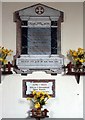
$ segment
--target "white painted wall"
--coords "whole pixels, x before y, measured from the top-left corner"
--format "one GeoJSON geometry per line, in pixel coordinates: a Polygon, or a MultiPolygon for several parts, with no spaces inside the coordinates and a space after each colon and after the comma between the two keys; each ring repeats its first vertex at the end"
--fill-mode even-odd
{"type": "Polygon", "coordinates": [[[2,116],[2,84],[0,84],[0,120],[1,120],[2,116]]]}
{"type": "MultiPolygon", "coordinates": [[[[85,2],[84,0],[83,7],[83,46],[85,50],[85,2]]],[[[85,102],[83,103],[84,104],[83,113],[83,117],[85,120],[85,102]]],[[[83,83],[83,89],[84,87],[83,92],[85,89],[85,81],[83,83]]],[[[83,95],[84,97],[85,96],[85,92],[84,91],[83,95]]],[[[82,78],[85,80],[85,76],[82,78]]],[[[84,102],[85,100],[85,97],[83,98],[84,102]]]]}
{"type": "Polygon", "coordinates": [[[0,47],[2,44],[2,3],[0,1],[0,47]]]}
{"type": "MultiPolygon", "coordinates": [[[[2,44],[2,3],[0,1],[0,47],[2,44]]],[[[2,117],[2,84],[0,84],[0,120],[2,117]]]]}
{"type": "MultiPolygon", "coordinates": [[[[83,78],[81,77],[80,83],[79,85],[77,84],[74,76],[65,76],[61,75],[53,76],[47,74],[43,72],[33,72],[35,73],[25,76],[23,76],[15,74],[6,76],[2,76],[3,90],[3,107],[2,114],[3,118],[24,118],[26,117],[26,113],[29,109],[30,107],[30,103],[26,103],[28,102],[26,100],[22,98],[22,80],[25,79],[55,79],[56,83],[56,90],[55,88],[56,93],[56,97],[49,100],[47,105],[46,106],[49,110],[50,111],[49,114],[50,118],[83,118],[83,78]]],[[[83,47],[83,3],[43,3],[47,5],[63,11],[64,11],[64,22],[62,25],[62,54],[66,55],[66,51],[70,48],[72,49],[76,49],[79,47],[83,47]]],[[[2,37],[3,39],[2,44],[6,47],[15,51],[14,52],[15,54],[16,46],[16,26],[14,22],[13,21],[13,12],[22,8],[28,7],[29,6],[34,4],[36,3],[17,3],[13,2],[15,3],[3,3],[3,9],[2,14],[3,22],[2,37]]]]}

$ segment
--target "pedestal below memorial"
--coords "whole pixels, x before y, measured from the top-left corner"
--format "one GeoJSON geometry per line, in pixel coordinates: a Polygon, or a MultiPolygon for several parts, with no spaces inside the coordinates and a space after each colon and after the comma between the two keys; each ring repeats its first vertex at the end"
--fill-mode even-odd
{"type": "Polygon", "coordinates": [[[62,67],[64,63],[62,62],[64,62],[63,58],[64,60],[63,56],[57,55],[36,55],[38,56],[34,55],[22,55],[18,58],[16,58],[16,64],[17,68],[14,68],[15,72],[18,73],[25,74],[29,74],[33,72],[34,71],[40,71],[38,70],[42,71],[45,71],[46,73],[53,74],[57,74],[58,72],[58,74],[62,72],[63,71],[62,67]]]}

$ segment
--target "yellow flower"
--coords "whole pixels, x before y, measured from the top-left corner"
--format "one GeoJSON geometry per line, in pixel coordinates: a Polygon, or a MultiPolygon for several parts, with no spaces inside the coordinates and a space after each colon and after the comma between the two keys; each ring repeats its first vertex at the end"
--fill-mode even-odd
{"type": "Polygon", "coordinates": [[[85,50],[82,48],[78,48],[78,51],[85,50]]]}
{"type": "Polygon", "coordinates": [[[31,100],[33,98],[28,97],[27,100],[31,100]]]}
{"type": "Polygon", "coordinates": [[[40,99],[40,101],[41,101],[45,99],[43,95],[40,99]]]}
{"type": "Polygon", "coordinates": [[[37,108],[41,108],[41,106],[45,105],[47,100],[51,97],[48,95],[48,93],[41,91],[38,92],[34,91],[32,92],[33,98],[28,97],[27,100],[31,100],[34,104],[34,107],[37,108]],[[34,95],[33,96],[33,94],[34,94],[34,95]]]}
{"type": "Polygon", "coordinates": [[[7,60],[3,60],[3,63],[6,64],[7,64],[7,60]]]}
{"type": "Polygon", "coordinates": [[[35,89],[32,93],[34,96],[36,93],[35,89]]]}
{"type": "Polygon", "coordinates": [[[76,57],[77,57],[77,52],[75,51],[73,51],[73,56],[76,57]]]}
{"type": "Polygon", "coordinates": [[[3,60],[3,58],[0,58],[1,63],[3,60]]]}
{"type": "Polygon", "coordinates": [[[38,99],[39,96],[40,98],[40,92],[38,92],[36,94],[38,99]]]}
{"type": "Polygon", "coordinates": [[[44,95],[45,93],[46,92],[40,91],[40,94],[44,95]]]}
{"type": "Polygon", "coordinates": [[[14,52],[11,50],[9,50],[9,52],[14,52]]]}
{"type": "Polygon", "coordinates": [[[70,49],[69,52],[71,56],[73,52],[73,51],[70,49]]]}
{"type": "Polygon", "coordinates": [[[40,103],[38,102],[36,103],[35,104],[35,108],[40,108],[40,103]]]}
{"type": "Polygon", "coordinates": [[[49,98],[48,99],[52,97],[47,93],[45,93],[45,97],[49,98]]]}
{"type": "Polygon", "coordinates": [[[49,93],[45,92],[45,95],[48,96],[48,94],[49,93]]]}
{"type": "Polygon", "coordinates": [[[48,94],[48,99],[51,98],[50,94],[49,96],[48,94]]]}
{"type": "Polygon", "coordinates": [[[12,55],[10,54],[14,51],[10,50],[9,50],[3,47],[0,47],[0,61],[4,62],[2,63],[5,64],[7,63],[6,57],[10,55],[12,55]]]}
{"type": "Polygon", "coordinates": [[[74,58],[74,59],[76,62],[80,60],[79,58],[74,58]]]}
{"type": "Polygon", "coordinates": [[[80,55],[84,54],[84,49],[80,48],[78,48],[78,55],[80,55]]]}
{"type": "Polygon", "coordinates": [[[82,59],[80,59],[79,62],[83,63],[85,61],[82,59]]]}
{"type": "Polygon", "coordinates": [[[7,54],[10,56],[13,54],[9,53],[7,54]]]}
{"type": "Polygon", "coordinates": [[[85,61],[85,49],[81,48],[78,48],[77,51],[73,50],[70,49],[68,53],[67,54],[68,59],[74,64],[76,64],[77,62],[77,65],[80,61],[80,63],[84,63],[85,61]]]}
{"type": "Polygon", "coordinates": [[[37,96],[35,94],[34,96],[34,100],[37,100],[37,96]]]}

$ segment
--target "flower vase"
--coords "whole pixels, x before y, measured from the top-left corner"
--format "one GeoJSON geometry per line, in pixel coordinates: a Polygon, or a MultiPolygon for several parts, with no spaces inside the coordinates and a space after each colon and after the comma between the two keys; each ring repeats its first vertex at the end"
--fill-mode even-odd
{"type": "Polygon", "coordinates": [[[7,71],[6,70],[6,65],[3,65],[3,72],[7,71]]]}
{"type": "Polygon", "coordinates": [[[5,74],[6,72],[6,65],[4,64],[2,64],[2,74],[5,74]]]}
{"type": "Polygon", "coordinates": [[[80,64],[76,64],[75,67],[75,72],[80,72],[82,67],[82,66],[81,62],[80,64]]]}
{"type": "Polygon", "coordinates": [[[41,108],[37,108],[36,113],[37,116],[41,116],[41,108]]]}

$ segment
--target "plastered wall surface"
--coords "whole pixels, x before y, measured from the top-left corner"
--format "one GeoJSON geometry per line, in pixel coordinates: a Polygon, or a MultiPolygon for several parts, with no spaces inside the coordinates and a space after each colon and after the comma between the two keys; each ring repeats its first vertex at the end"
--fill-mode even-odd
{"type": "Polygon", "coordinates": [[[26,112],[30,110],[30,102],[27,102],[26,99],[22,98],[22,80],[25,79],[55,79],[56,83],[56,90],[55,88],[56,93],[56,97],[48,100],[48,104],[45,107],[50,111],[49,114],[50,118],[82,118],[83,112],[83,97],[82,99],[83,93],[82,94],[83,88],[83,80],[81,77],[81,81],[79,85],[76,83],[76,81],[74,77],[68,77],[59,75],[54,77],[43,72],[37,72],[27,76],[26,77],[19,75],[13,74],[15,75],[9,76],[7,76],[7,77],[3,79],[3,112],[3,117],[8,118],[12,118],[10,117],[16,118],[16,117],[20,118],[24,118],[28,115],[27,114],[26,112]],[[78,94],[80,95],[77,95],[78,94]]]}
{"type": "MultiPolygon", "coordinates": [[[[0,1],[0,47],[2,44],[2,3],[0,1]]],[[[2,117],[2,84],[0,84],[0,120],[2,117]]]]}
{"type": "MultiPolygon", "coordinates": [[[[83,46],[85,50],[85,1],[83,4],[83,46]]],[[[83,116],[85,120],[85,107],[84,102],[83,103],[84,108],[83,109],[84,113],[83,116]]],[[[85,81],[83,83],[83,87],[84,89],[85,87],[85,81]]],[[[85,80],[85,77],[84,75],[83,80],[85,80]]],[[[85,91],[83,94],[83,97],[84,95],[85,96],[85,95],[85,91]]],[[[84,98],[84,99],[82,100],[85,101],[85,97],[84,98]]],[[[84,90],[83,88],[83,92],[84,90]]]]}

